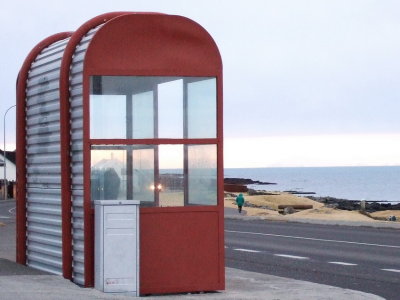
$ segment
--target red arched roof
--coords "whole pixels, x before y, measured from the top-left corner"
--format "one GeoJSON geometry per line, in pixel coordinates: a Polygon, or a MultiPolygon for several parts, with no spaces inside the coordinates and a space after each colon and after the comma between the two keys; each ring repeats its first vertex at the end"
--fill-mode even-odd
{"type": "Polygon", "coordinates": [[[214,41],[205,29],[193,21],[181,16],[157,14],[136,14],[132,13],[113,18],[101,27],[91,41],[85,57],[85,73],[89,75],[96,74],[101,75],[164,75],[199,76],[218,76],[222,70],[221,56],[214,41]]]}

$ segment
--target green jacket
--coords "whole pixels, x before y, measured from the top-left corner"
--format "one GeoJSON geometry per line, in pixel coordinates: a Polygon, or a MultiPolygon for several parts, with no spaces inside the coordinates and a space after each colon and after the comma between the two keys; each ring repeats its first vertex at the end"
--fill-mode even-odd
{"type": "Polygon", "coordinates": [[[243,206],[245,200],[243,196],[243,194],[239,194],[236,198],[236,202],[238,206],[243,206]]]}

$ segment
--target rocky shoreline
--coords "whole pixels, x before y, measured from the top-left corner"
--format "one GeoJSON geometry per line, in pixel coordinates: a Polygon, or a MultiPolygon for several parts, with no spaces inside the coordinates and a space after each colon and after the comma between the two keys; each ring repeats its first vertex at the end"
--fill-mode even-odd
{"type": "MultiPolygon", "coordinates": [[[[305,197],[310,199],[324,204],[325,206],[343,210],[352,211],[361,211],[361,200],[353,200],[343,199],[332,197],[324,197],[312,196],[317,193],[313,192],[305,192],[293,191],[289,190],[284,192],[305,197]]],[[[275,195],[274,191],[269,191],[249,189],[248,190],[247,185],[253,184],[260,185],[274,185],[277,183],[263,182],[246,178],[224,178],[224,184],[242,186],[246,188],[249,195],[275,195]]],[[[365,208],[363,211],[370,213],[387,210],[400,210],[400,203],[394,204],[387,202],[370,201],[366,200],[365,203],[365,208]]]]}

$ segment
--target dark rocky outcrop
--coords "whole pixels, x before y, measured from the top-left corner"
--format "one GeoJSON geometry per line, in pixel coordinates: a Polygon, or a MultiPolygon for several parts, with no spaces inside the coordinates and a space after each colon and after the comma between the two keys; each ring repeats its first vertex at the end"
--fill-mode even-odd
{"type": "MultiPolygon", "coordinates": [[[[331,197],[317,197],[311,196],[307,198],[326,204],[326,206],[344,210],[350,210],[348,211],[356,210],[360,210],[361,207],[360,202],[362,201],[342,199],[331,197]]],[[[365,212],[371,212],[387,210],[400,210],[400,204],[394,204],[382,202],[374,201],[366,201],[365,208],[365,212]]]]}
{"type": "Polygon", "coordinates": [[[225,184],[232,184],[247,185],[251,184],[268,185],[273,185],[277,183],[264,182],[256,180],[254,180],[246,178],[225,178],[224,181],[225,184]]]}
{"type": "Polygon", "coordinates": [[[287,190],[283,192],[289,193],[295,195],[312,195],[317,193],[313,192],[305,192],[299,191],[287,190]]]}
{"type": "Polygon", "coordinates": [[[268,192],[260,190],[248,189],[248,195],[252,196],[257,195],[279,195],[279,193],[268,192]]]}
{"type": "Polygon", "coordinates": [[[248,191],[248,189],[246,185],[236,184],[226,184],[225,182],[224,187],[224,191],[227,192],[240,193],[244,193],[248,191]]]}

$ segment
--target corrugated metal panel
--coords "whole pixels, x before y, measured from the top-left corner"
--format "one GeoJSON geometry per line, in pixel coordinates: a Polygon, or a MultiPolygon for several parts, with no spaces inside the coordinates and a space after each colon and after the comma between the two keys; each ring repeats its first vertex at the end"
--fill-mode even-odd
{"type": "Polygon", "coordinates": [[[62,241],[61,218],[61,178],[60,155],[60,127],[59,122],[60,118],[59,105],[59,80],[61,60],[68,39],[55,43],[43,50],[31,66],[27,84],[26,113],[27,135],[26,139],[27,163],[27,208],[27,264],[32,267],[52,273],[62,275],[62,241]]]}
{"type": "Polygon", "coordinates": [[[73,248],[73,282],[83,285],[85,273],[84,266],[84,234],[83,179],[83,97],[82,93],[83,89],[83,61],[88,46],[94,34],[102,25],[90,30],[82,39],[80,43],[76,48],[71,66],[70,85],[70,105],[71,127],[71,160],[72,190],[73,248]]]}

